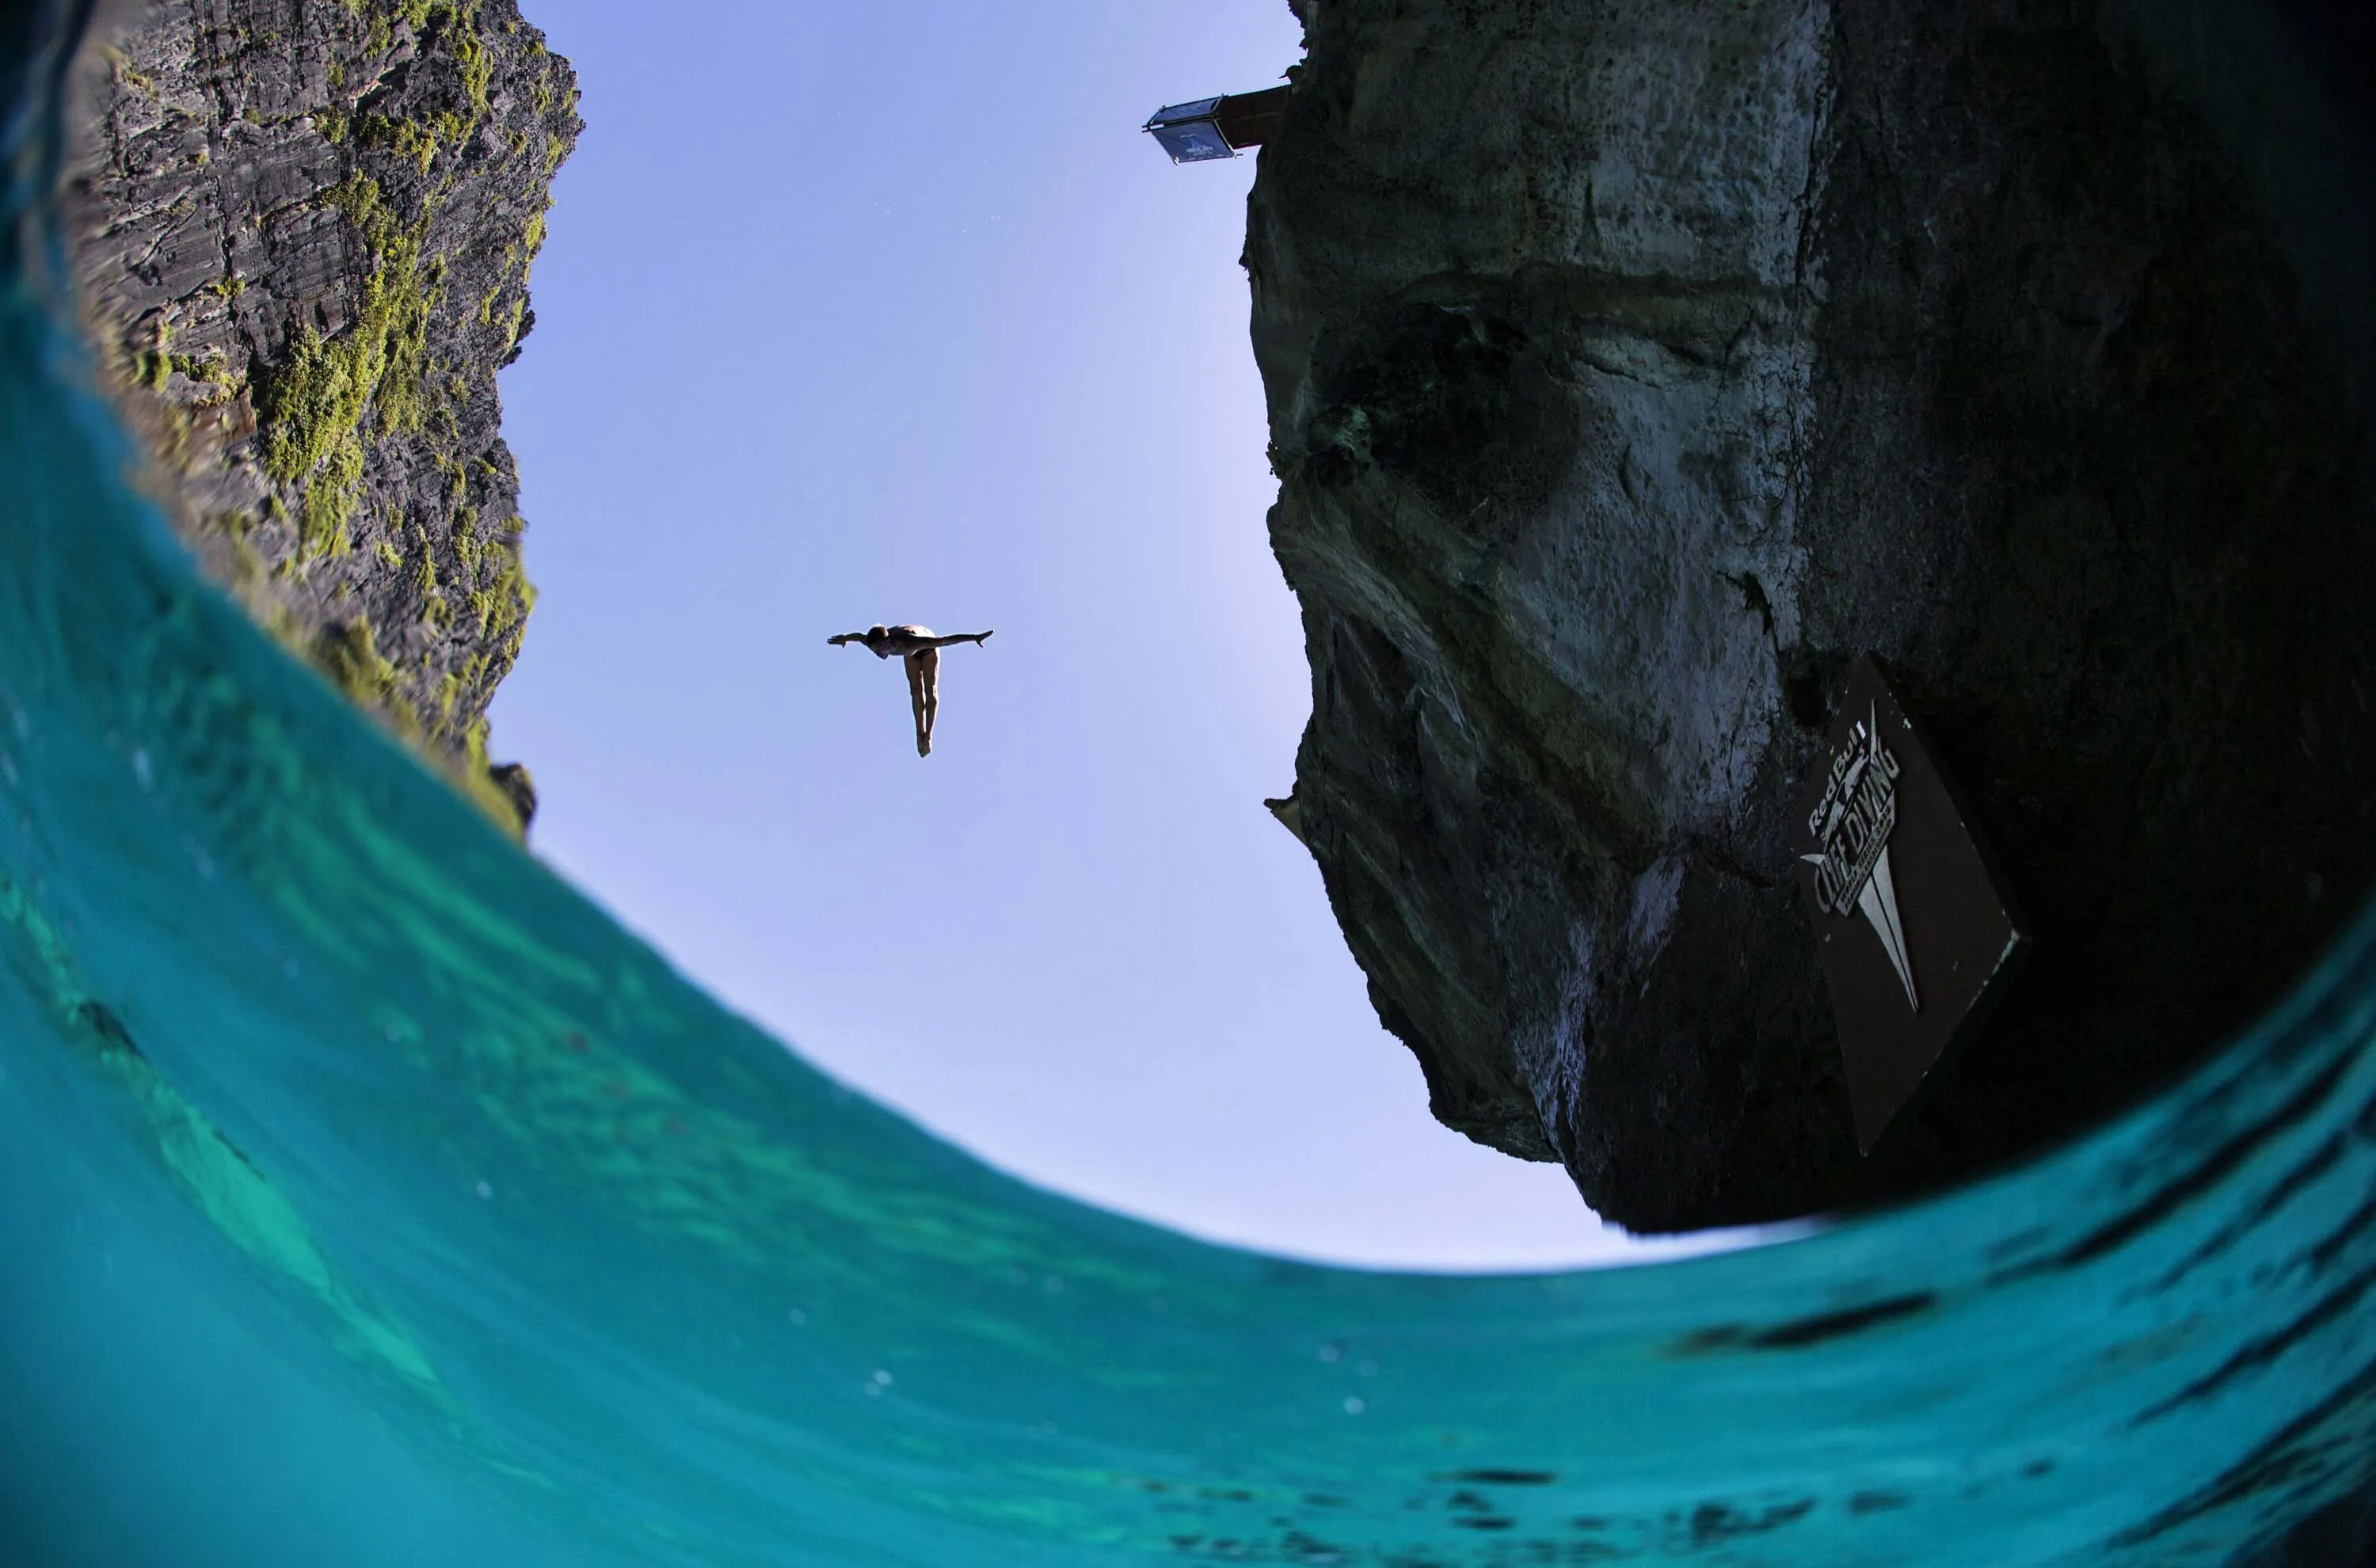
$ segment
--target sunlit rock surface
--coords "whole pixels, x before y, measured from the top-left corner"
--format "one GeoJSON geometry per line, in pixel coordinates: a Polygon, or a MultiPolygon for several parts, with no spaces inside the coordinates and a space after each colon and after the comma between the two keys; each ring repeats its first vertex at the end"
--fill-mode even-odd
{"type": "Polygon", "coordinates": [[[484,708],[516,657],[532,594],[521,566],[517,466],[499,432],[496,377],[533,323],[526,283],[544,231],[551,179],[579,134],[574,74],[508,0],[167,0],[104,15],[83,58],[68,199],[72,272],[102,377],[149,450],[153,484],[208,570],[356,696],[483,778],[484,708]]]}
{"type": "Polygon", "coordinates": [[[1314,712],[1296,761],[1298,821],[1383,1019],[1417,1054],[1441,1120],[1512,1155],[1562,1161],[1597,1209],[1639,1229],[1760,1220],[1894,1196],[2002,1162],[2134,1099],[2275,997],[2368,890],[2376,790],[2367,226],[2376,210],[2337,32],[2264,7],[1757,0],[1737,5],[1306,0],[1309,55],[1252,196],[1247,256],[1280,492],[1271,535],[1304,612],[1314,712]],[[1965,790],[2030,920],[2034,956],[1969,1052],[1870,1161],[1857,1155],[1835,1038],[1792,870],[1787,819],[1850,659],[1868,649],[1887,659],[1965,790]]]}

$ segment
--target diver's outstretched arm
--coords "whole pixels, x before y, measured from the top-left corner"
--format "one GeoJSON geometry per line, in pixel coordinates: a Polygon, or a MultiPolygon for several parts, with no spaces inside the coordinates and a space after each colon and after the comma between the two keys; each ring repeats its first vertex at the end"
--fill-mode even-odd
{"type": "Polygon", "coordinates": [[[827,641],[830,646],[844,646],[851,642],[864,642],[868,634],[861,632],[838,635],[828,637],[827,641]]]}
{"type": "Polygon", "coordinates": [[[962,634],[917,639],[916,646],[920,648],[927,647],[935,648],[965,643],[984,644],[995,632],[987,631],[978,634],[962,634]]]}

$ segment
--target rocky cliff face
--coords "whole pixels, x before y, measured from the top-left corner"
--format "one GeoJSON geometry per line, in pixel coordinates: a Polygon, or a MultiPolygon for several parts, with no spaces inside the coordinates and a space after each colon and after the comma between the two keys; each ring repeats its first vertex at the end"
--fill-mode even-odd
{"type": "Polygon", "coordinates": [[[67,197],[73,269],[101,374],[151,451],[161,493],[206,566],[353,694],[483,781],[486,704],[516,657],[532,593],[521,568],[517,468],[500,434],[496,377],[533,323],[527,277],[542,239],[551,178],[579,134],[573,73],[506,0],[163,0],[98,27],[84,57],[82,134],[67,197]]]}
{"type": "Polygon", "coordinates": [[[1418,1055],[1442,1121],[1515,1156],[1560,1160],[1603,1215],[1646,1230],[1771,1218],[1896,1196],[2001,1162],[2115,1110],[2181,1068],[2280,991],[2369,888],[2376,802],[2376,644],[2363,606],[2376,560],[2365,231],[2376,196],[2310,36],[2265,7],[1883,0],[1606,1],[1303,0],[1310,53],[1252,196],[1247,256],[1280,492],[1271,536],[1304,612],[1314,712],[1298,756],[1294,810],[1383,1019],[1418,1055]],[[1871,1160],[1857,1155],[1831,1016],[1795,881],[1787,820],[1852,659],[1883,655],[1969,796],[2035,931],[2033,957],[1974,1045],[1871,1160]]]}

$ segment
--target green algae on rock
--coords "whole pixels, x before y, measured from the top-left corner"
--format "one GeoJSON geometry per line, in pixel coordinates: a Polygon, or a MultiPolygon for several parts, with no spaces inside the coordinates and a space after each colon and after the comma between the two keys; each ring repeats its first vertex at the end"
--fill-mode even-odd
{"type": "Polygon", "coordinates": [[[151,457],[152,486],[201,562],[265,624],[502,814],[512,798],[486,776],[484,708],[516,658],[532,597],[521,563],[517,468],[500,434],[496,376],[529,328],[528,272],[542,240],[551,180],[579,133],[574,73],[507,0],[361,0],[300,7],[271,0],[164,0],[85,51],[68,201],[72,271],[102,378],[151,457]]]}

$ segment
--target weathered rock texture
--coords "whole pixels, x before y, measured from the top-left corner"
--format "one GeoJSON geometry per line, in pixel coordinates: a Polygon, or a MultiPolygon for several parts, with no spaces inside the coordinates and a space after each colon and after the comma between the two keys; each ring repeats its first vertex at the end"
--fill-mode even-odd
{"type": "Polygon", "coordinates": [[[2034,1149],[2163,1082],[2282,991],[2368,889],[2376,838],[2376,671],[2367,600],[2376,569],[2367,369],[2367,173],[2291,21],[2259,7],[1959,1],[1304,0],[1309,56],[1252,196],[1247,255],[1280,493],[1271,535],[1303,608],[1315,709],[1297,759],[1296,814],[1383,1019],[1419,1056],[1441,1120],[1513,1155],[1561,1160],[1603,1215],[1646,1230],[1766,1219],[1900,1195],[2034,1149]],[[1850,660],[1883,655],[1969,795],[2035,930],[2034,956],[1974,1045],[1870,1161],[1857,1156],[1833,1027],[1793,875],[1786,821],[1850,660]]]}
{"type": "Polygon", "coordinates": [[[170,509],[208,568],[355,695],[483,779],[486,704],[515,659],[532,594],[521,569],[517,468],[502,438],[495,374],[531,327],[527,276],[542,238],[552,177],[579,133],[573,73],[506,0],[164,0],[97,27],[85,58],[83,132],[67,196],[72,268],[102,375],[152,453],[170,509]]]}

